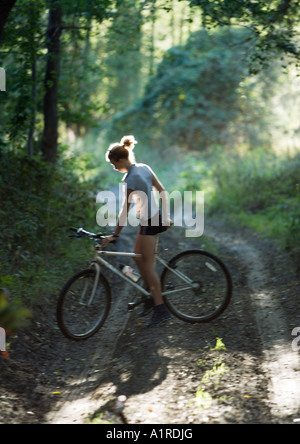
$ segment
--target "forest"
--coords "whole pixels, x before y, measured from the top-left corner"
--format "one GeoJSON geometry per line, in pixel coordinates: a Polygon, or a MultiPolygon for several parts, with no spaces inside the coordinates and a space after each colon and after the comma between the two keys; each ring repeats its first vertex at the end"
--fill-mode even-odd
{"type": "MultiPolygon", "coordinates": [[[[168,190],[204,190],[206,216],[234,228],[246,227],[273,241],[297,263],[300,258],[300,145],[299,8],[296,0],[215,0],[2,0],[0,7],[0,66],[5,74],[5,87],[0,93],[0,203],[1,230],[0,235],[0,287],[8,289],[14,300],[29,307],[42,296],[56,294],[65,278],[90,255],[85,246],[71,243],[68,234],[68,226],[83,226],[96,231],[97,193],[117,183],[117,178],[105,160],[105,153],[110,143],[117,142],[126,134],[133,134],[139,142],[136,149],[137,161],[151,164],[168,190]]],[[[25,315],[21,309],[19,323],[25,315]]]]}

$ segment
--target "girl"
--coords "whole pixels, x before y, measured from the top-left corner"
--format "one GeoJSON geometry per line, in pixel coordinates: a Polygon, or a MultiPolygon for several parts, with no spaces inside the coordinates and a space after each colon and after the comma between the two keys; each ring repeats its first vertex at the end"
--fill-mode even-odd
{"type": "Polygon", "coordinates": [[[111,236],[107,236],[103,241],[102,245],[105,246],[110,242],[116,240],[119,236],[122,228],[125,224],[132,201],[134,200],[137,216],[140,220],[140,227],[137,235],[134,252],[142,256],[135,259],[142,277],[145,283],[150,289],[154,304],[154,309],[151,321],[147,326],[152,327],[170,318],[170,314],[163,302],[159,277],[156,271],[154,258],[156,246],[156,235],[168,229],[173,223],[167,215],[167,202],[165,190],[163,186],[155,174],[148,165],[136,163],[133,151],[134,147],[137,142],[133,136],[124,136],[120,143],[111,144],[106,154],[106,160],[112,164],[115,170],[121,173],[126,173],[123,179],[126,185],[126,192],[124,201],[115,232],[111,236]],[[160,212],[158,204],[154,198],[153,191],[153,187],[159,192],[162,205],[162,216],[160,212]],[[164,220],[161,219],[163,214],[164,220]]]}

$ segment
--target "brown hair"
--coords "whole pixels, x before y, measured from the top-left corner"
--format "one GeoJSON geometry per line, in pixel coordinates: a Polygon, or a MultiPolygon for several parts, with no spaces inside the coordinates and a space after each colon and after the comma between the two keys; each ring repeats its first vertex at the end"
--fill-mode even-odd
{"type": "Polygon", "coordinates": [[[109,162],[113,160],[114,161],[118,161],[122,159],[129,159],[133,161],[135,160],[133,152],[134,147],[137,142],[134,137],[135,136],[130,135],[132,136],[125,136],[122,138],[120,143],[115,143],[110,145],[108,150],[106,154],[106,160],[109,162]]]}

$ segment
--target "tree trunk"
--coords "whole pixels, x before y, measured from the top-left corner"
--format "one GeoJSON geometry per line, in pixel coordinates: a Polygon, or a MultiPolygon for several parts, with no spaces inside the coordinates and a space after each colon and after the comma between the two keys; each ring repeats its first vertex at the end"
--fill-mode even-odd
{"type": "Polygon", "coordinates": [[[154,75],[155,57],[155,32],[156,12],[156,0],[152,0],[151,13],[151,23],[150,52],[150,64],[149,75],[152,76],[154,75]]]}
{"type": "Polygon", "coordinates": [[[28,132],[27,147],[27,156],[32,157],[34,153],[34,136],[36,120],[37,100],[37,76],[36,61],[36,57],[34,53],[32,53],[31,72],[32,70],[31,80],[32,78],[31,97],[31,114],[29,128],[28,132]]]}
{"type": "Polygon", "coordinates": [[[62,11],[55,0],[52,7],[49,12],[49,17],[47,33],[47,47],[48,51],[45,81],[44,112],[44,128],[41,147],[44,161],[51,163],[55,163],[57,158],[58,128],[58,88],[60,68],[60,38],[62,30],[62,11]]]}
{"type": "MultiPolygon", "coordinates": [[[[37,108],[38,104],[37,83],[37,58],[36,39],[35,34],[33,31],[28,38],[28,44],[30,53],[31,65],[31,96],[30,105],[31,109],[27,143],[27,155],[31,158],[34,154],[34,137],[36,121],[37,108]]],[[[29,21],[31,29],[34,31],[35,25],[38,21],[37,11],[32,0],[30,5],[29,14],[29,21]]]]}
{"type": "Polygon", "coordinates": [[[16,0],[1,0],[0,5],[0,40],[2,39],[3,31],[4,27],[10,11],[16,2],[16,0]]]}

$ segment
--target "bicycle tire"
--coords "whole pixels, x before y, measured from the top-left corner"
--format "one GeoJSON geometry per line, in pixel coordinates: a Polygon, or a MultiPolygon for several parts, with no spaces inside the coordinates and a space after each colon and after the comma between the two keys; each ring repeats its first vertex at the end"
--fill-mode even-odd
{"type": "Polygon", "coordinates": [[[224,263],[216,256],[204,250],[187,250],[172,258],[167,265],[173,269],[181,272],[195,283],[199,287],[195,288],[186,288],[189,286],[185,282],[166,267],[162,270],[161,279],[162,292],[175,290],[179,291],[168,295],[163,295],[164,301],[170,312],[183,321],[193,323],[204,323],[212,321],[222,314],[227,307],[230,301],[232,292],[232,282],[230,274],[224,263]]]}
{"type": "Polygon", "coordinates": [[[58,325],[61,331],[67,338],[79,341],[89,338],[99,331],[103,325],[108,315],[111,304],[111,293],[109,284],[105,277],[100,272],[99,280],[92,303],[88,305],[89,300],[96,275],[95,269],[85,269],[72,276],[63,287],[60,293],[57,304],[57,319],[58,325]],[[80,301],[80,294],[84,295],[85,301],[80,301]]]}

